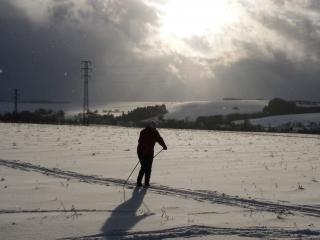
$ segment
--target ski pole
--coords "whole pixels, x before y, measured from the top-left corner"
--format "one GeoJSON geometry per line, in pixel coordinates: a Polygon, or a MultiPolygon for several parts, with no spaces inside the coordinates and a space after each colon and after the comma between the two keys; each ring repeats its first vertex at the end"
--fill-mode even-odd
{"type": "Polygon", "coordinates": [[[135,170],[139,163],[139,160],[133,169],[128,177],[123,185],[124,188],[127,183],[129,179],[135,170]]]}
{"type": "MultiPolygon", "coordinates": [[[[123,185],[124,188],[125,186],[128,182],[128,181],[133,173],[137,167],[139,163],[139,160],[133,169],[128,177],[123,185]]],[[[163,151],[165,149],[160,150],[156,155],[154,155],[153,159],[163,151]]]]}

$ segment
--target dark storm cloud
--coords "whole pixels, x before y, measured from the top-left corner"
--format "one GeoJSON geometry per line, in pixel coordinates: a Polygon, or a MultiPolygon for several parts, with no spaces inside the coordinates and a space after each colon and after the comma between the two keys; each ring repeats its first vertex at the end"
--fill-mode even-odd
{"type": "Polygon", "coordinates": [[[75,6],[74,2],[62,1],[58,4],[48,8],[48,13],[51,18],[55,23],[59,23],[71,20],[73,16],[72,15],[72,10],[75,6]]]}
{"type": "Polygon", "coordinates": [[[175,83],[167,87],[165,80],[171,77],[166,70],[168,58],[166,56],[148,61],[142,60],[133,50],[151,33],[147,26],[157,26],[158,20],[154,11],[139,1],[111,1],[107,2],[102,0],[84,1],[79,5],[75,1],[63,0],[49,1],[45,8],[44,18],[29,16],[12,1],[5,0],[0,2],[0,31],[2,35],[0,41],[0,68],[4,71],[1,77],[1,95],[6,98],[10,97],[11,89],[16,87],[22,90],[22,98],[28,99],[74,100],[82,98],[82,83],[80,73],[80,60],[85,58],[90,59],[94,63],[93,78],[90,84],[91,99],[95,100],[112,99],[122,100],[127,99],[153,99],[174,96],[171,90],[175,83]],[[144,91],[143,96],[140,91],[144,91]]]}
{"type": "Polygon", "coordinates": [[[238,0],[243,14],[240,21],[225,27],[221,33],[213,35],[195,36],[185,39],[165,40],[161,36],[161,20],[162,12],[153,4],[163,4],[167,1],[117,0],[33,0],[28,1],[0,0],[0,68],[1,98],[10,98],[12,88],[16,87],[22,90],[22,98],[28,99],[72,100],[79,101],[82,97],[82,83],[80,73],[80,61],[85,58],[92,60],[94,65],[90,87],[90,99],[95,101],[104,100],[176,100],[215,99],[223,97],[282,97],[300,99],[319,99],[317,91],[320,86],[318,79],[319,74],[320,44],[320,4],[318,0],[267,0],[263,1],[245,0],[238,0]]]}
{"type": "Polygon", "coordinates": [[[318,56],[320,56],[319,52],[320,34],[320,21],[319,23],[320,11],[317,17],[308,17],[298,12],[290,11],[286,12],[281,14],[272,13],[274,14],[267,13],[258,15],[256,14],[250,14],[253,18],[271,31],[275,32],[279,35],[285,38],[290,42],[295,41],[305,48],[305,54],[311,53],[315,54],[314,50],[318,56]]]}
{"type": "Polygon", "coordinates": [[[254,8],[246,8],[247,16],[250,20],[244,26],[250,30],[241,37],[237,36],[233,36],[233,47],[246,54],[237,60],[224,64],[217,64],[211,65],[215,74],[215,80],[210,82],[212,92],[216,92],[217,96],[221,92],[226,96],[257,98],[264,97],[264,98],[281,97],[292,99],[299,99],[320,100],[318,93],[320,86],[319,76],[320,52],[320,11],[316,10],[319,6],[319,1],[269,1],[270,5],[265,1],[265,8],[258,7],[254,4],[254,8]],[[219,88],[219,92],[214,90],[219,88]]]}
{"type": "Polygon", "coordinates": [[[302,63],[289,61],[284,54],[275,54],[274,53],[275,58],[271,61],[258,59],[248,59],[239,61],[227,67],[219,67],[216,71],[216,77],[220,80],[211,88],[218,89],[223,92],[228,96],[256,98],[268,98],[280,96],[289,99],[302,99],[317,100],[318,90],[320,87],[320,83],[316,80],[320,73],[317,63],[311,62],[306,62],[302,63]]]}

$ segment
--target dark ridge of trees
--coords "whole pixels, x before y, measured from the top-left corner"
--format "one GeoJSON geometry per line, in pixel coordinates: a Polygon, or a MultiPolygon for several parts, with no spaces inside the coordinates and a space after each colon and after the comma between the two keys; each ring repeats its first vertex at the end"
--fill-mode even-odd
{"type": "Polygon", "coordinates": [[[264,107],[263,112],[267,114],[268,115],[281,115],[295,113],[296,111],[296,103],[291,101],[286,101],[282,99],[278,98],[276,98],[271,100],[270,99],[268,106],[264,107]]]}
{"type": "MultiPolygon", "coordinates": [[[[94,124],[122,125],[128,125],[129,121],[132,126],[137,125],[141,121],[151,118],[159,117],[159,118],[168,112],[164,104],[154,106],[140,107],[128,112],[127,114],[122,114],[122,116],[115,117],[114,115],[110,114],[99,114],[98,111],[89,112],[88,116],[89,120],[89,123],[94,124]]],[[[82,124],[83,120],[83,115],[80,113],[73,117],[69,119],[65,118],[65,114],[62,110],[57,111],[41,109],[38,109],[33,112],[29,111],[24,111],[16,113],[7,113],[3,115],[0,115],[0,121],[7,122],[14,122],[37,123],[68,124],[82,124]]]]}
{"type": "MultiPolygon", "coordinates": [[[[91,124],[99,124],[112,125],[116,125],[117,123],[116,117],[113,116],[115,115],[109,114],[104,114],[102,115],[97,112],[99,111],[92,111],[94,112],[89,112],[88,116],[90,125],[91,124]]],[[[76,124],[82,124],[83,122],[83,115],[81,112],[70,119],[66,119],[66,122],[76,124]]]]}
{"type": "Polygon", "coordinates": [[[296,106],[296,102],[294,101],[287,101],[279,98],[275,98],[275,99],[270,100],[268,106],[267,106],[263,109],[263,113],[270,116],[275,115],[297,114],[312,113],[319,113],[320,111],[320,107],[315,106],[311,107],[300,107],[296,106]]]}
{"type": "Polygon", "coordinates": [[[133,110],[128,112],[127,114],[123,114],[122,116],[118,117],[118,120],[124,122],[132,121],[135,122],[144,120],[156,117],[168,113],[168,112],[165,105],[163,104],[161,105],[150,106],[144,107],[139,107],[133,110]]]}
{"type": "Polygon", "coordinates": [[[23,111],[16,113],[5,113],[4,115],[0,115],[0,120],[6,122],[14,122],[35,123],[61,123],[65,121],[65,115],[64,111],[60,110],[58,111],[48,110],[41,108],[39,109],[38,109],[33,112],[27,111],[23,111]]]}

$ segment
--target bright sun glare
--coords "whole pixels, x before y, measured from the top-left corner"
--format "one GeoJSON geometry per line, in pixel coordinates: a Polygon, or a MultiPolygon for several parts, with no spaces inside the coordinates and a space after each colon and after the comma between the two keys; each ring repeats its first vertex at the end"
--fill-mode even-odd
{"type": "Polygon", "coordinates": [[[230,5],[229,0],[169,0],[163,8],[162,28],[162,32],[180,38],[186,38],[194,36],[200,36],[221,31],[224,26],[235,21],[238,17],[236,9],[230,5]]]}

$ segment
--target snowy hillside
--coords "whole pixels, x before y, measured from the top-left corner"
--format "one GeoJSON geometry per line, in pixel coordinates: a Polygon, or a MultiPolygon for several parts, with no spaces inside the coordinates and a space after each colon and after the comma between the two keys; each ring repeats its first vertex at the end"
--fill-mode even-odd
{"type": "MultiPolygon", "coordinates": [[[[320,209],[319,205],[320,189],[320,140],[318,136],[286,134],[265,134],[159,129],[168,146],[168,151],[164,151],[154,160],[150,189],[134,189],[136,171],[127,187],[123,189],[122,185],[137,162],[136,151],[137,138],[140,129],[115,127],[8,124],[0,123],[0,239],[28,239],[184,239],[320,239],[320,209]]],[[[161,149],[157,145],[156,152],[161,149]]]]}
{"type": "Polygon", "coordinates": [[[169,109],[169,113],[164,116],[165,119],[187,120],[192,121],[196,120],[200,116],[208,116],[221,115],[225,115],[233,113],[252,113],[261,112],[268,103],[268,101],[262,100],[228,100],[226,101],[217,101],[209,102],[211,101],[199,102],[189,102],[178,104],[173,106],[169,109]]]}
{"type": "Polygon", "coordinates": [[[299,114],[291,115],[277,116],[269,117],[258,119],[254,119],[250,120],[251,123],[255,125],[259,125],[267,127],[269,126],[274,127],[279,127],[288,123],[292,125],[292,126],[300,124],[307,127],[310,126],[311,128],[313,124],[314,125],[320,126],[320,113],[315,113],[311,114],[299,114]]]}
{"type": "MultiPolygon", "coordinates": [[[[313,113],[309,114],[297,114],[287,115],[273,116],[255,119],[250,119],[250,123],[253,125],[259,125],[265,128],[275,128],[282,129],[293,128],[298,130],[303,128],[306,129],[320,129],[320,113],[313,113]]],[[[245,122],[243,121],[236,121],[234,123],[238,124],[242,124],[245,122]]]]}

